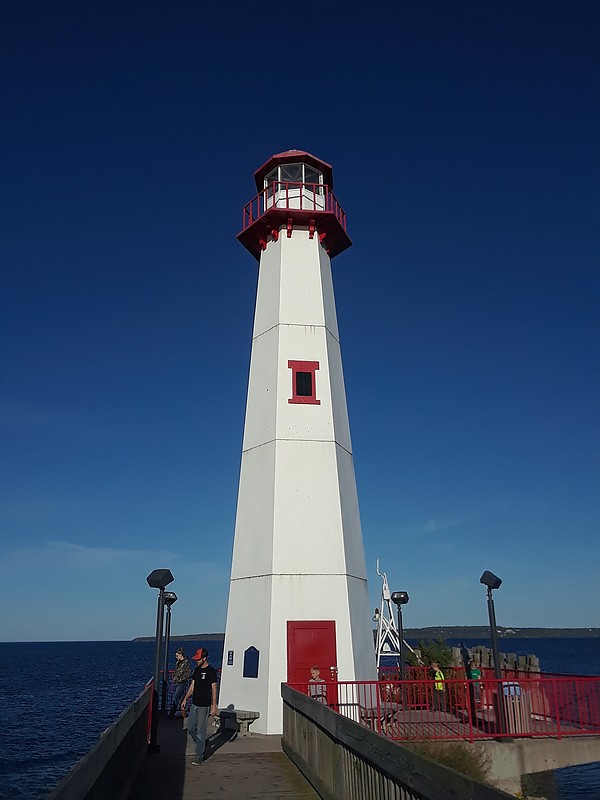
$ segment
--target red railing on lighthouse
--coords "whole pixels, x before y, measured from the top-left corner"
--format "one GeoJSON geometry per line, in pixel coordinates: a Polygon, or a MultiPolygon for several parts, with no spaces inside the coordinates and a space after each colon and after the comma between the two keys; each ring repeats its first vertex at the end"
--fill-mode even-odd
{"type": "Polygon", "coordinates": [[[331,189],[327,185],[277,181],[272,183],[253,198],[244,206],[242,214],[242,230],[245,230],[271,209],[278,209],[295,211],[299,210],[316,212],[320,213],[325,212],[332,213],[346,232],[346,215],[331,189]]]}
{"type": "Polygon", "coordinates": [[[286,224],[289,236],[293,227],[304,226],[309,228],[311,239],[316,231],[321,241],[332,257],[352,245],[347,233],[346,215],[330,187],[325,184],[273,181],[242,207],[242,230],[237,238],[257,258],[265,247],[268,236],[277,239],[279,228],[286,224]]]}

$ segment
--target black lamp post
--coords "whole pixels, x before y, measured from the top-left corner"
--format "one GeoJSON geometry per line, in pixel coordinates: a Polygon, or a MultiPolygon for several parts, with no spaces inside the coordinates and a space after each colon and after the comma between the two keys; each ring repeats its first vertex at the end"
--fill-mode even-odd
{"type": "Polygon", "coordinates": [[[502,584],[502,580],[489,571],[485,571],[480,578],[480,582],[487,587],[487,599],[491,638],[494,663],[495,676],[499,681],[502,677],[500,663],[498,645],[497,629],[494,604],[492,591],[499,588],[502,584]]]}
{"type": "Polygon", "coordinates": [[[171,620],[171,607],[177,600],[177,595],[173,592],[164,592],[164,604],[166,608],[165,639],[165,645],[163,669],[161,704],[163,713],[167,712],[168,664],[170,638],[171,620]]]}
{"type": "Polygon", "coordinates": [[[398,625],[399,637],[399,660],[400,676],[401,680],[405,679],[404,646],[403,622],[402,615],[402,605],[409,603],[409,596],[407,592],[403,591],[397,591],[392,593],[391,598],[392,602],[397,606],[398,625]]]}
{"type": "Polygon", "coordinates": [[[174,580],[172,573],[167,569],[158,569],[151,572],[147,577],[147,582],[150,587],[159,589],[157,612],[156,635],[155,665],[154,672],[154,687],[153,698],[151,731],[149,748],[150,752],[159,752],[159,747],[157,740],[158,710],[159,705],[158,688],[158,684],[160,673],[160,654],[163,629],[163,618],[165,587],[174,580]]]}
{"type": "Polygon", "coordinates": [[[492,592],[500,587],[502,583],[501,579],[489,571],[484,571],[479,582],[487,587],[487,600],[491,639],[494,664],[494,671],[497,682],[498,700],[497,707],[498,718],[497,722],[500,733],[505,731],[505,725],[503,708],[502,679],[502,675],[499,652],[496,619],[492,592]]]}

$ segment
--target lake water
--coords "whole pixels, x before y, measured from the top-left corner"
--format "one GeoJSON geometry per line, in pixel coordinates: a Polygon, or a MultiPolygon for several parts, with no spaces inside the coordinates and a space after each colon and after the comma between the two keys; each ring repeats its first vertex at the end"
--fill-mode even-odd
{"type": "MultiPolygon", "coordinates": [[[[100,735],[141,692],[146,682],[154,673],[154,642],[62,642],[58,643],[0,643],[0,799],[38,800],[44,798],[77,761],[88,752],[100,735]]],[[[173,666],[175,649],[182,644],[190,657],[201,645],[208,648],[212,665],[220,668],[223,642],[198,642],[171,643],[169,664],[173,666]]]]}
{"type": "MultiPolygon", "coordinates": [[[[59,643],[0,643],[0,800],[41,800],[80,758],[87,753],[100,735],[139,694],[154,668],[154,642],[63,642],[59,643]]],[[[600,675],[600,639],[512,639],[501,643],[502,650],[525,655],[531,653],[539,656],[543,671],[595,675],[600,675]]],[[[600,765],[590,765],[555,772],[561,800],[600,800],[600,765]]],[[[188,655],[193,654],[198,646],[207,646],[213,666],[221,666],[223,642],[183,642],[188,655]]],[[[169,665],[174,663],[174,650],[182,643],[174,642],[171,646],[169,665]]],[[[464,640],[467,646],[490,643],[480,639],[475,642],[464,640]]]]}

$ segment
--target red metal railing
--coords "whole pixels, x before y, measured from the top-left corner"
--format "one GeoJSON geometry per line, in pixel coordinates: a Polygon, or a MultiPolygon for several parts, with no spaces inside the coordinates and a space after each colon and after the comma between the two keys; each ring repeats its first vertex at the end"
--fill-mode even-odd
{"type": "Polygon", "coordinates": [[[323,184],[288,182],[273,182],[259,193],[243,207],[242,218],[242,232],[272,209],[296,211],[325,212],[333,214],[346,232],[346,215],[330,188],[323,184]]]}
{"type": "MultiPolygon", "coordinates": [[[[400,681],[391,679],[369,682],[325,683],[328,703],[334,710],[392,739],[399,740],[475,740],[502,737],[550,737],[559,738],[600,734],[600,677],[554,676],[521,673],[518,679],[505,675],[501,681],[487,677],[479,681],[457,678],[445,679],[439,687],[431,678],[400,681]]],[[[307,684],[289,684],[305,694],[311,694],[307,684]]]]}

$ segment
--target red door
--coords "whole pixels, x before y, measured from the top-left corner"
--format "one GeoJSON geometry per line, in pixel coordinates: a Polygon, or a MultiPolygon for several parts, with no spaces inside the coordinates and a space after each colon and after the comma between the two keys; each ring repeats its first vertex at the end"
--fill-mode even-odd
{"type": "MultiPolygon", "coordinates": [[[[302,691],[307,691],[311,667],[318,666],[320,670],[320,676],[328,684],[337,682],[337,659],[335,621],[329,620],[319,620],[315,621],[287,621],[287,669],[288,683],[296,686],[302,691]]],[[[337,706],[337,686],[327,686],[327,701],[330,706],[337,706]]]]}

